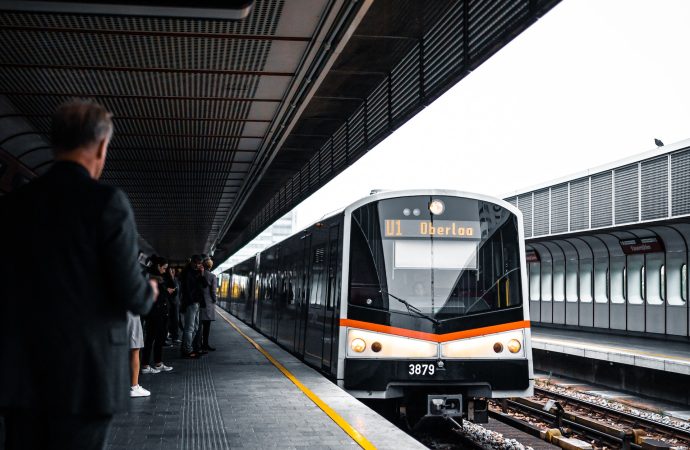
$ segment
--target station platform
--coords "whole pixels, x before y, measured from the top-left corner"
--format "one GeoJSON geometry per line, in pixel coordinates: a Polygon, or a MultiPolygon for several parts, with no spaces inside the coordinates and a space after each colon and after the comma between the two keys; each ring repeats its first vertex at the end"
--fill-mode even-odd
{"type": "Polygon", "coordinates": [[[212,326],[210,343],[218,350],[197,360],[180,359],[178,348],[165,349],[165,363],[174,367],[172,372],[140,376],[140,384],[153,393],[150,397],[131,399],[131,411],[115,417],[108,449],[219,449],[240,448],[244,449],[289,448],[337,449],[348,448],[412,449],[425,447],[315,371],[264,337],[223,311],[218,309],[219,316],[212,326]]]}
{"type": "Polygon", "coordinates": [[[690,344],[681,342],[656,340],[637,337],[631,337],[586,331],[532,327],[532,349],[563,353],[590,359],[595,359],[685,375],[690,375],[690,344]]]}
{"type": "Polygon", "coordinates": [[[690,344],[649,338],[632,337],[585,331],[558,329],[534,326],[532,330],[532,341],[534,369],[550,375],[558,375],[593,384],[602,387],[683,405],[690,406],[690,344]]]}

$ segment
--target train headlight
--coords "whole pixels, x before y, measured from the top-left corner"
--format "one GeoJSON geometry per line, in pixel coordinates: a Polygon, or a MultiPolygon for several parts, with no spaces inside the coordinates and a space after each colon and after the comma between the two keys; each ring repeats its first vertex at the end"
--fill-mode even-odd
{"type": "Polygon", "coordinates": [[[348,328],[347,335],[347,357],[352,358],[373,358],[377,359],[392,358],[432,358],[436,359],[438,356],[438,344],[430,341],[353,328],[348,328]]]}
{"type": "Polygon", "coordinates": [[[445,342],[441,344],[441,357],[445,359],[465,359],[480,358],[493,359],[497,358],[504,359],[524,358],[525,354],[522,344],[525,339],[525,333],[523,329],[517,329],[508,331],[461,339],[445,342]]]}
{"type": "Polygon", "coordinates": [[[508,350],[512,353],[518,353],[521,349],[521,342],[516,339],[511,339],[508,343],[507,348],[508,346],[508,350]]]}
{"type": "Polygon", "coordinates": [[[443,213],[445,209],[445,205],[444,204],[441,200],[435,199],[430,202],[429,206],[429,210],[432,214],[437,215],[439,215],[443,213]]]}
{"type": "Polygon", "coordinates": [[[352,350],[358,353],[362,353],[366,348],[366,344],[364,340],[359,338],[355,338],[357,339],[353,339],[350,345],[351,345],[352,350]]]}

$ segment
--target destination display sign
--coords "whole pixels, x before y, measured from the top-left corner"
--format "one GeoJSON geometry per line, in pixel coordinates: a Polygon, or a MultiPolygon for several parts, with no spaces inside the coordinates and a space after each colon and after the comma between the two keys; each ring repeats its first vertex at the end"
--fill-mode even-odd
{"type": "Polygon", "coordinates": [[[448,239],[472,239],[481,240],[480,221],[463,221],[441,220],[410,220],[392,219],[384,221],[384,230],[383,237],[388,239],[401,238],[411,238],[430,237],[448,239]]]}
{"type": "Polygon", "coordinates": [[[619,241],[622,251],[627,255],[642,254],[660,252],[664,252],[664,246],[662,241],[656,237],[648,237],[644,238],[638,238],[623,240],[619,241]]]}

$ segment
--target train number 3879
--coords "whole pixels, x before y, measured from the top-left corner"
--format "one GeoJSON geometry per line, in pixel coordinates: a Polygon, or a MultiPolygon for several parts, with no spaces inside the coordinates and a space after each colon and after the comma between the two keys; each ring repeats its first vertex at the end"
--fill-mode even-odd
{"type": "Polygon", "coordinates": [[[434,375],[435,371],[435,364],[408,364],[408,374],[411,375],[434,375]]]}

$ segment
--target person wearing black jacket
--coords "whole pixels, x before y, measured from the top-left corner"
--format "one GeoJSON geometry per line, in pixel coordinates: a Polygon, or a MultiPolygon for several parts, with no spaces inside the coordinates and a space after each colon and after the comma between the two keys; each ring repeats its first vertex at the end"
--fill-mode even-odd
{"type": "Polygon", "coordinates": [[[198,334],[199,330],[199,310],[202,304],[205,306],[203,291],[209,287],[208,283],[204,274],[204,268],[202,264],[202,258],[198,255],[193,255],[190,264],[183,270],[181,278],[182,296],[181,308],[184,314],[184,329],[183,340],[181,348],[182,356],[186,358],[195,358],[199,356],[198,349],[193,347],[195,338],[198,334]]]}
{"type": "Polygon", "coordinates": [[[161,257],[155,257],[150,271],[150,277],[158,283],[159,297],[150,312],[145,318],[145,326],[146,332],[142,357],[142,366],[141,373],[148,374],[173,371],[173,368],[164,364],[162,358],[163,348],[167,335],[167,329],[169,313],[169,307],[171,299],[175,291],[175,286],[167,279],[166,274],[168,267],[168,263],[166,259],[161,257]],[[151,354],[153,350],[154,366],[150,366],[151,354]]]}
{"type": "Polygon", "coordinates": [[[180,322],[179,318],[180,306],[180,285],[178,277],[179,272],[173,267],[169,267],[164,277],[170,286],[172,286],[174,290],[169,299],[170,305],[170,309],[168,323],[168,332],[173,343],[181,343],[180,336],[180,322]]]}
{"type": "Polygon", "coordinates": [[[113,414],[126,410],[129,402],[129,342],[126,311],[145,315],[154,303],[156,286],[147,282],[137,264],[137,231],[131,206],[125,194],[115,187],[99,183],[112,130],[111,116],[103,107],[89,102],[74,101],[58,108],[52,120],[52,139],[56,162],[45,174],[0,199],[0,369],[0,413],[5,419],[6,449],[100,449],[105,447],[113,414]]]}

